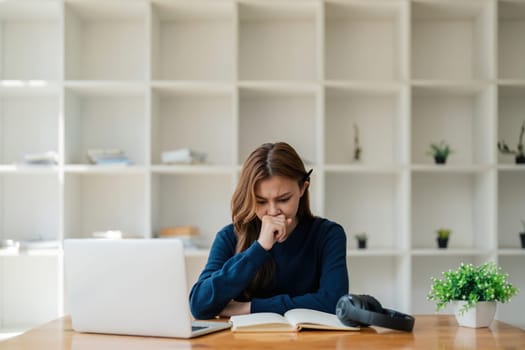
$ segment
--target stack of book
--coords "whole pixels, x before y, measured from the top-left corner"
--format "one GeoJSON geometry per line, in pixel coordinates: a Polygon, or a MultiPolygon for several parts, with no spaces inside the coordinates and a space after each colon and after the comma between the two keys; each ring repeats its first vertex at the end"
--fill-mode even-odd
{"type": "Polygon", "coordinates": [[[28,153],[24,155],[24,164],[31,165],[57,165],[58,163],[58,156],[57,152],[53,151],[47,151],[49,152],[37,153],[28,153]]]}
{"type": "Polygon", "coordinates": [[[174,226],[172,227],[166,227],[161,229],[159,233],[159,238],[175,238],[179,239],[183,242],[185,249],[196,249],[198,248],[193,239],[199,234],[199,229],[194,226],[174,226]]]}
{"type": "Polygon", "coordinates": [[[206,161],[207,155],[206,153],[195,151],[189,148],[183,148],[175,150],[162,152],[161,157],[163,163],[168,164],[194,164],[203,163],[206,161]]]}
{"type": "Polygon", "coordinates": [[[42,238],[35,238],[33,239],[20,241],[20,249],[31,250],[37,250],[39,249],[44,250],[48,249],[51,250],[60,248],[61,244],[60,241],[56,240],[46,240],[42,238]]]}
{"type": "Polygon", "coordinates": [[[96,165],[131,165],[132,161],[125,155],[124,151],[117,149],[88,149],[87,156],[90,163],[96,165]]]}

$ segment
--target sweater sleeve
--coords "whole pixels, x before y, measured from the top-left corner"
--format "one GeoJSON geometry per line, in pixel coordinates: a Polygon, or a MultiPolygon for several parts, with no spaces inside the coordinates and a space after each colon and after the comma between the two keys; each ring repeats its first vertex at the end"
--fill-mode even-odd
{"type": "Polygon", "coordinates": [[[247,250],[235,255],[235,242],[228,234],[227,227],[217,234],[211,249],[207,263],[198,280],[193,286],[190,293],[190,306],[193,316],[198,319],[209,319],[218,315],[230,301],[239,295],[247,286],[255,274],[265,262],[270,255],[267,251],[263,249],[256,240],[247,250]]]}
{"type": "Polygon", "coordinates": [[[282,294],[267,298],[253,298],[251,305],[251,312],[274,312],[282,314],[291,309],[298,308],[308,308],[330,313],[335,313],[335,307],[338,300],[341,296],[348,293],[349,286],[346,259],[346,235],[343,229],[340,225],[334,225],[326,235],[320,252],[321,256],[321,273],[318,291],[297,296],[291,296],[287,294],[282,294]]]}

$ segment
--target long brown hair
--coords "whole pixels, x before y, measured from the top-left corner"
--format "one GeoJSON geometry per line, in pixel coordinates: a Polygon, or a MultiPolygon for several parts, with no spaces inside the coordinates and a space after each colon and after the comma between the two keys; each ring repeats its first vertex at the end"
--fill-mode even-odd
{"type": "MultiPolygon", "coordinates": [[[[231,203],[232,220],[237,238],[236,252],[241,252],[249,248],[259,235],[261,226],[261,221],[256,215],[255,187],[258,182],[277,175],[296,180],[301,189],[306,179],[306,172],[303,162],[295,150],[289,144],[282,142],[276,143],[265,143],[253,151],[244,162],[238,183],[234,192],[231,203]]],[[[275,265],[273,260],[269,260],[257,273],[244,292],[246,298],[251,299],[257,291],[268,285],[274,275],[275,265]]],[[[300,199],[297,214],[298,221],[313,217],[310,209],[308,187],[300,199]]]]}

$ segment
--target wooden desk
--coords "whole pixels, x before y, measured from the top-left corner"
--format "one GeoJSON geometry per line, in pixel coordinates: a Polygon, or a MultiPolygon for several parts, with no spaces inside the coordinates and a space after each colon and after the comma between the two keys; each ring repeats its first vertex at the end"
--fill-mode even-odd
{"type": "Polygon", "coordinates": [[[357,349],[361,348],[376,349],[503,349],[525,349],[525,331],[495,320],[490,328],[476,329],[459,327],[453,316],[443,315],[421,315],[416,317],[414,333],[397,332],[379,328],[370,328],[355,332],[325,331],[302,331],[298,333],[273,333],[259,334],[233,333],[228,330],[189,340],[166,338],[138,337],[76,333],[72,330],[70,318],[66,317],[56,320],[0,343],[0,350],[14,349],[21,350],[27,349],[52,350],[69,349],[80,350],[113,350],[124,349],[128,350],[183,349],[294,349],[357,349]]]}

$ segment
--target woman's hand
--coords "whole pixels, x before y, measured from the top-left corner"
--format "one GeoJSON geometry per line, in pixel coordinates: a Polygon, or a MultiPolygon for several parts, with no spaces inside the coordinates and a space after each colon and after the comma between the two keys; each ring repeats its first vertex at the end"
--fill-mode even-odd
{"type": "Polygon", "coordinates": [[[231,300],[221,312],[219,315],[221,317],[229,317],[234,315],[238,315],[249,314],[251,310],[251,302],[238,302],[234,300],[231,300]]]}
{"type": "Polygon", "coordinates": [[[287,218],[282,214],[274,216],[266,215],[262,217],[262,224],[261,229],[258,240],[259,244],[266,250],[270,250],[276,242],[283,242],[288,236],[288,228],[292,223],[292,218],[287,218]]]}

